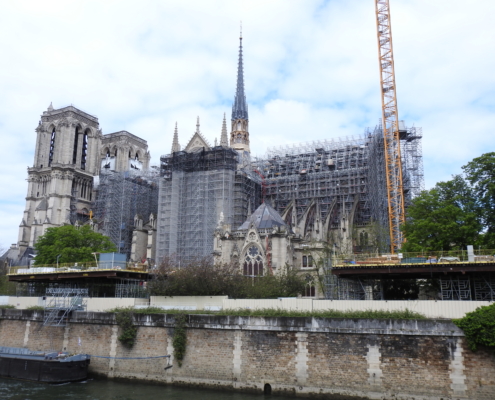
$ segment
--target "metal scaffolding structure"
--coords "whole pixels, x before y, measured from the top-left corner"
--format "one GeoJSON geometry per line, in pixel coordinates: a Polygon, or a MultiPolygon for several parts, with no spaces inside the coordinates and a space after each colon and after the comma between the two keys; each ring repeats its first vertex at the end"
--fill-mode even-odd
{"type": "MultiPolygon", "coordinates": [[[[383,237],[378,241],[382,251],[390,248],[389,222],[383,135],[379,125],[373,132],[368,129],[361,136],[309,142],[297,145],[289,145],[269,149],[265,157],[254,160],[253,167],[264,176],[265,197],[281,215],[292,203],[295,214],[286,215],[286,222],[290,225],[300,222],[311,206],[314,210],[306,221],[302,236],[306,237],[306,231],[312,227],[311,221],[318,217],[324,224],[328,231],[340,232],[344,219],[351,220],[348,228],[366,226],[375,221],[381,229],[375,230],[383,237]]],[[[401,121],[401,148],[406,204],[423,189],[423,171],[420,128],[406,128],[401,121]]],[[[370,250],[363,248],[355,242],[351,252],[370,250]]],[[[338,238],[333,238],[333,242],[338,242],[338,238]]]]}
{"type": "Polygon", "coordinates": [[[254,210],[259,205],[260,189],[260,178],[253,172],[239,169],[238,153],[230,148],[218,146],[209,149],[202,149],[195,152],[178,151],[161,157],[160,175],[158,237],[156,260],[160,261],[167,256],[177,257],[179,262],[187,262],[195,258],[209,256],[213,251],[213,233],[219,223],[229,225],[234,229],[244,222],[249,212],[254,210]]]}
{"type": "Polygon", "coordinates": [[[139,214],[145,222],[152,214],[156,215],[158,206],[158,171],[152,170],[151,171],[101,172],[99,179],[99,184],[95,185],[96,197],[94,208],[94,220],[98,225],[98,231],[108,236],[117,247],[119,252],[130,256],[134,226],[134,217],[139,214]]]}

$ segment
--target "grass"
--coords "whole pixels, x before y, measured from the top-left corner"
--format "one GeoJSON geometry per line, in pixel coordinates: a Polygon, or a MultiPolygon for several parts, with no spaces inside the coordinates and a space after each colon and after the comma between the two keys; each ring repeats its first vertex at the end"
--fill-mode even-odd
{"type": "Polygon", "coordinates": [[[355,319],[359,318],[370,319],[428,319],[425,315],[407,309],[399,311],[364,310],[360,311],[340,311],[331,309],[315,311],[295,311],[280,309],[272,309],[268,308],[255,310],[247,309],[225,310],[219,311],[197,310],[186,310],[171,309],[165,310],[158,307],[150,307],[142,309],[122,308],[113,308],[107,312],[120,312],[124,310],[130,310],[135,314],[191,314],[229,316],[277,317],[303,317],[326,318],[342,318],[355,319]]]}

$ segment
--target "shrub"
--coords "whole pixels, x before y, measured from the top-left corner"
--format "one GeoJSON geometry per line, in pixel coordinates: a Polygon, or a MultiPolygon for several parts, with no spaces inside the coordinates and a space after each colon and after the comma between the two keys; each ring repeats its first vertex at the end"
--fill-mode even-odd
{"type": "Polygon", "coordinates": [[[495,348],[495,303],[488,306],[484,306],[478,307],[475,311],[468,313],[461,319],[454,319],[453,321],[457,326],[463,330],[469,347],[471,350],[476,351],[479,346],[484,346],[493,349],[495,348]]]}

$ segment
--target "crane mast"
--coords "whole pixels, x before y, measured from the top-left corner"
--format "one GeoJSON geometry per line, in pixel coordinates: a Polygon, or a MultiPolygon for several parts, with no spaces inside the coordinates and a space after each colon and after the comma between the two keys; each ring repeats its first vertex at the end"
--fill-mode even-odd
{"type": "Polygon", "coordinates": [[[394,253],[401,248],[403,241],[401,226],[405,220],[404,200],[399,125],[397,104],[393,52],[389,0],[376,0],[376,16],[380,74],[382,106],[382,129],[384,137],[384,148],[388,205],[388,212],[391,246],[391,252],[394,253]]]}

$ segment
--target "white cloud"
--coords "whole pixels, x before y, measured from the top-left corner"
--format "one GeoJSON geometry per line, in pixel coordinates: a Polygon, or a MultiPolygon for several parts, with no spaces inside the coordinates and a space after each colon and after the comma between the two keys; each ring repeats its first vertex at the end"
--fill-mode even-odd
{"type": "MultiPolygon", "coordinates": [[[[185,145],[194,131],[197,115],[201,117],[201,130],[211,143],[219,137],[224,112],[229,116],[234,93],[237,65],[239,21],[243,23],[246,92],[249,105],[251,143],[254,155],[262,155],[268,146],[360,134],[368,127],[373,127],[381,118],[374,10],[373,1],[361,0],[165,1],[21,1],[1,1],[0,26],[0,48],[2,56],[2,73],[0,77],[0,129],[2,141],[0,212],[0,245],[5,246],[17,240],[17,227],[22,217],[26,187],[26,166],[32,165],[35,141],[34,130],[41,114],[52,100],[55,108],[72,104],[98,117],[104,134],[125,129],[148,140],[154,164],[159,163],[159,156],[170,151],[174,125],[178,122],[181,145],[185,145]]],[[[427,188],[461,171],[461,166],[482,153],[494,150],[495,60],[491,50],[495,31],[491,18],[495,12],[495,2],[488,0],[478,0],[475,7],[467,7],[461,0],[390,0],[391,4],[399,112],[402,119],[424,129],[423,150],[427,188]]]]}

